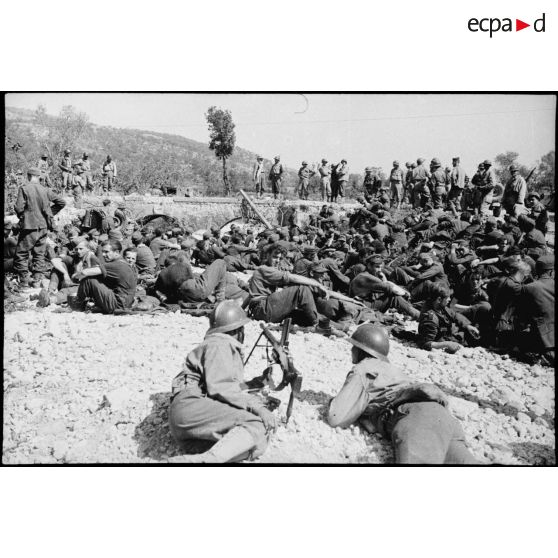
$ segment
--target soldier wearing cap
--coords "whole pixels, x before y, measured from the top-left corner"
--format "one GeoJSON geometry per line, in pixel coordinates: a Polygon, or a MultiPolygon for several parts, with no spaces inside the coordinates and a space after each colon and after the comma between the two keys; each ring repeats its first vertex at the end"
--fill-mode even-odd
{"type": "Polygon", "coordinates": [[[82,178],[84,182],[84,186],[86,190],[91,191],[93,190],[94,186],[92,178],[91,166],[91,162],[89,156],[87,152],[84,152],[79,162],[80,165],[83,170],[83,174],[82,178]]]}
{"type": "Polygon", "coordinates": [[[547,208],[541,201],[541,195],[533,190],[526,196],[526,207],[529,211],[528,216],[535,221],[535,227],[544,234],[546,234],[548,230],[548,225],[549,217],[547,208]]]}
{"type": "Polygon", "coordinates": [[[430,178],[430,174],[424,165],[425,159],[421,157],[417,159],[417,165],[413,170],[411,180],[413,191],[413,208],[423,208],[430,199],[430,191],[428,188],[428,181],[430,178]]]}
{"type": "Polygon", "coordinates": [[[171,458],[169,462],[200,462],[219,463],[240,461],[262,455],[266,448],[270,434],[275,431],[277,424],[275,416],[266,408],[263,399],[246,391],[247,386],[243,381],[244,370],[243,359],[244,326],[250,321],[239,305],[232,301],[224,301],[216,306],[210,317],[210,326],[202,343],[187,355],[181,373],[173,379],[169,419],[170,432],[177,441],[204,440],[215,443],[210,450],[201,454],[171,458]]]}
{"type": "Polygon", "coordinates": [[[334,192],[332,189],[332,202],[337,202],[338,197],[344,198],[345,194],[345,190],[348,183],[349,177],[349,169],[348,164],[346,159],[342,159],[340,163],[336,167],[337,186],[334,192]]]}
{"type": "Polygon", "coordinates": [[[527,194],[527,185],[525,180],[519,172],[519,166],[513,163],[509,168],[511,175],[505,186],[502,201],[502,205],[506,212],[517,217],[526,211],[525,205],[525,201],[527,194]]]}
{"type": "Polygon", "coordinates": [[[115,163],[112,159],[110,155],[107,155],[106,161],[104,163],[102,167],[102,171],[104,179],[103,191],[107,192],[111,190],[115,180],[117,176],[117,171],[115,163]]]}
{"type": "Polygon", "coordinates": [[[471,464],[478,463],[466,446],[464,433],[460,424],[447,410],[448,402],[446,396],[436,385],[415,381],[389,362],[389,336],[385,328],[370,323],[359,326],[350,339],[353,368],[349,373],[340,391],[330,402],[327,419],[330,426],[344,428],[359,421],[362,426],[371,433],[378,433],[390,439],[394,447],[396,464],[471,464]]]}
{"type": "Polygon", "coordinates": [[[449,178],[450,182],[450,190],[448,196],[448,202],[451,209],[456,213],[461,206],[461,200],[465,186],[468,178],[465,172],[461,166],[459,157],[453,157],[452,162],[452,167],[449,178]]]}
{"type": "Polygon", "coordinates": [[[365,167],[365,173],[362,187],[364,192],[369,196],[373,198],[377,197],[379,187],[378,180],[373,171],[373,167],[365,167]]]}
{"type": "Polygon", "coordinates": [[[37,164],[37,168],[41,171],[41,182],[47,187],[52,187],[52,184],[49,173],[48,154],[43,153],[37,164]]]}
{"type": "Polygon", "coordinates": [[[322,202],[323,201],[331,202],[331,168],[328,163],[327,159],[322,159],[321,164],[318,168],[318,172],[320,176],[320,188],[322,202]]]}
{"type": "Polygon", "coordinates": [[[300,199],[304,200],[308,200],[308,191],[309,179],[316,174],[316,171],[309,168],[307,161],[302,161],[301,166],[298,172],[299,179],[298,190],[298,194],[300,199]]]}
{"type": "Polygon", "coordinates": [[[284,170],[282,165],[280,161],[280,156],[278,155],[274,157],[274,163],[271,167],[269,177],[272,187],[272,192],[275,200],[277,199],[281,192],[282,177],[284,170]]]}
{"type": "Polygon", "coordinates": [[[408,161],[405,165],[406,165],[406,169],[404,187],[404,192],[403,201],[407,203],[412,203],[413,196],[412,195],[412,170],[416,167],[416,163],[408,161]]]}
{"type": "Polygon", "coordinates": [[[448,178],[445,171],[441,167],[439,159],[433,157],[430,167],[431,175],[429,179],[429,185],[432,198],[432,202],[434,209],[441,209],[444,207],[444,203],[447,192],[448,178]]]}
{"type": "Polygon", "coordinates": [[[36,283],[45,277],[46,265],[45,258],[47,234],[52,227],[53,216],[59,212],[65,205],[64,200],[53,192],[40,184],[41,171],[37,167],[28,169],[27,174],[28,181],[19,188],[14,210],[20,220],[20,231],[13,263],[14,271],[18,276],[21,286],[28,286],[30,280],[29,261],[29,254],[32,254],[32,269],[36,283]]]}
{"type": "Polygon", "coordinates": [[[483,171],[480,179],[480,183],[477,187],[477,195],[475,201],[476,208],[481,215],[490,215],[490,207],[493,201],[493,191],[497,183],[497,178],[491,162],[490,160],[486,160],[482,163],[483,167],[483,171]]]}
{"type": "Polygon", "coordinates": [[[62,172],[62,183],[64,190],[68,190],[71,186],[72,178],[72,162],[70,157],[71,151],[65,148],[63,157],[59,163],[59,167],[62,172]]]}
{"type": "Polygon", "coordinates": [[[253,166],[252,173],[255,191],[258,198],[262,197],[264,191],[265,177],[265,172],[264,161],[263,157],[258,155],[256,161],[253,166]]]}
{"type": "Polygon", "coordinates": [[[403,169],[401,169],[398,161],[393,161],[393,167],[390,173],[389,180],[390,185],[391,201],[391,207],[395,206],[398,210],[403,200],[405,175],[403,169]]]}

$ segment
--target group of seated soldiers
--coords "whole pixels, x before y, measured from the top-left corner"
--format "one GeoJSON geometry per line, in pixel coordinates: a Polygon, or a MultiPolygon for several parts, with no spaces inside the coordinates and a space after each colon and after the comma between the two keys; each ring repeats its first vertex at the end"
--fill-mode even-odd
{"type": "MultiPolygon", "coordinates": [[[[107,234],[74,226],[49,234],[46,258],[50,266],[50,282],[38,296],[40,305],[68,303],[73,310],[94,306],[101,312],[112,313],[181,307],[188,309],[207,307],[226,299],[236,299],[251,318],[277,324],[289,316],[297,326],[312,328],[324,334],[346,331],[351,324],[369,321],[393,325],[389,315],[395,313],[418,322],[418,334],[394,327],[393,334],[413,339],[425,350],[437,348],[454,353],[463,345],[480,345],[549,365],[554,363],[554,259],[545,238],[548,215],[532,197],[529,211],[516,217],[497,208],[485,215],[469,211],[458,212],[430,208],[409,210],[404,217],[396,221],[387,198],[367,196],[359,199],[360,207],[341,217],[332,206],[324,206],[304,227],[295,223],[258,232],[233,225],[227,235],[214,225],[198,239],[189,227],[155,228],[129,222],[118,228],[107,226],[107,234]],[[247,272],[250,276],[246,283],[233,272],[247,272]]],[[[9,271],[14,241],[12,226],[5,222],[5,271],[9,271]]]]}

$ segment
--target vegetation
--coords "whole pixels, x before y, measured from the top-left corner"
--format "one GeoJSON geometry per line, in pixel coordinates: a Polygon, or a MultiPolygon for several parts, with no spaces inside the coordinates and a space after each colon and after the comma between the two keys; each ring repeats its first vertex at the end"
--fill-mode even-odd
{"type": "Polygon", "coordinates": [[[551,151],[546,154],[537,162],[535,166],[530,168],[522,164],[518,163],[519,153],[510,151],[495,156],[494,165],[496,174],[501,184],[505,185],[510,177],[509,166],[514,163],[518,165],[520,174],[525,178],[529,177],[528,188],[546,196],[554,192],[555,178],[555,151],[551,151]]]}
{"type": "Polygon", "coordinates": [[[208,110],[205,116],[209,126],[210,136],[209,149],[214,151],[216,157],[222,161],[223,169],[224,196],[230,195],[230,185],[228,177],[226,164],[227,160],[233,153],[235,145],[236,137],[234,130],[235,126],[230,111],[211,106],[208,110]]]}

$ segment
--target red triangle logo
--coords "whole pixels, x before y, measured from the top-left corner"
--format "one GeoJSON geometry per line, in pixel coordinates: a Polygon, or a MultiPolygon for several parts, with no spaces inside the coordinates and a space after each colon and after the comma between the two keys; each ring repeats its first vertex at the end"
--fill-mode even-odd
{"type": "Polygon", "coordinates": [[[530,25],[530,24],[523,22],[522,20],[516,19],[516,31],[519,31],[524,29],[531,26],[530,25]]]}

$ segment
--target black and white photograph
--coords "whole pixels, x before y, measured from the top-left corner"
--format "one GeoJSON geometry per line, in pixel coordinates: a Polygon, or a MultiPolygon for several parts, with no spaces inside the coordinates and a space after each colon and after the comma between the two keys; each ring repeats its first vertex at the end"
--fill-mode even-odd
{"type": "Polygon", "coordinates": [[[5,94],[3,463],[11,465],[80,464],[190,464],[555,465],[554,292],[556,95],[545,94],[141,93],[9,93],[5,94]]]}

